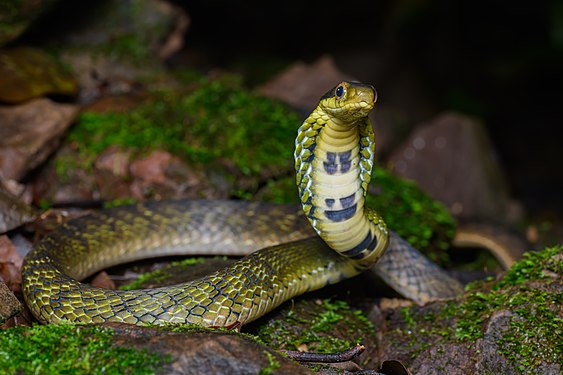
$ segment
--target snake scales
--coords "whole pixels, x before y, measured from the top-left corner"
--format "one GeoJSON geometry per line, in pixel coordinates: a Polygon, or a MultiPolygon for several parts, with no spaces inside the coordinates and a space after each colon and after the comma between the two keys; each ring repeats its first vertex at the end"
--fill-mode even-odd
{"type": "Polygon", "coordinates": [[[290,298],[358,274],[376,264],[375,271],[389,284],[406,296],[420,302],[454,296],[460,285],[387,228],[376,212],[364,207],[364,199],[371,176],[375,148],[372,127],[367,116],[376,102],[376,93],[372,86],[357,83],[343,82],[322,97],[318,106],[301,125],[296,141],[295,160],[298,188],[303,211],[291,206],[233,201],[174,201],[152,202],[100,211],[68,222],[43,238],[26,257],[22,268],[24,297],[33,314],[42,322],[123,322],[137,324],[187,323],[217,327],[237,327],[261,316],[290,298]],[[126,291],[96,288],[78,281],[108,266],[149,257],[202,252],[206,254],[251,254],[224,269],[192,282],[162,288],[126,291]],[[316,233],[306,223],[303,212],[316,233]]]}

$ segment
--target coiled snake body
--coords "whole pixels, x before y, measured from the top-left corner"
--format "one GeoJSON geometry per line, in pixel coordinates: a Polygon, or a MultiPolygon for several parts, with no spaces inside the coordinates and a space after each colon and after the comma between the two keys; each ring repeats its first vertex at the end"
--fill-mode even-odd
{"type": "Polygon", "coordinates": [[[364,199],[370,179],[375,147],[372,128],[367,116],[377,99],[372,86],[357,83],[343,82],[322,97],[318,106],[300,127],[296,141],[295,158],[298,188],[303,210],[317,235],[307,226],[302,214],[291,206],[229,201],[178,201],[152,202],[101,211],[66,223],[40,241],[25,259],[22,271],[24,297],[33,314],[42,322],[121,322],[139,324],[187,323],[217,327],[236,327],[256,319],[292,297],[353,276],[377,264],[374,269],[388,283],[406,296],[420,302],[454,296],[460,289],[460,285],[387,228],[377,213],[364,207],[364,199]],[[103,268],[123,262],[157,256],[185,254],[196,251],[208,254],[244,254],[259,249],[230,266],[196,281],[162,288],[127,291],[96,288],[78,281],[103,268]]]}

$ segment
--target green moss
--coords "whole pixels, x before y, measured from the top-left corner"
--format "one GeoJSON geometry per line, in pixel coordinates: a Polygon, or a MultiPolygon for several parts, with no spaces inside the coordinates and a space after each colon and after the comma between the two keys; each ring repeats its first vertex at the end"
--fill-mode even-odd
{"type": "Polygon", "coordinates": [[[172,262],[166,266],[157,270],[149,272],[142,274],[135,280],[127,284],[120,286],[120,289],[125,290],[131,290],[143,288],[148,282],[155,283],[159,283],[167,280],[174,271],[172,271],[176,268],[184,268],[188,266],[193,266],[198,264],[202,264],[207,258],[200,257],[196,258],[188,258],[180,261],[172,262]]]}
{"type": "Polygon", "coordinates": [[[82,114],[77,125],[71,129],[68,138],[73,148],[78,151],[83,168],[91,166],[97,155],[109,146],[114,145],[142,152],[154,149],[165,149],[189,161],[206,163],[220,158],[231,161],[243,175],[258,175],[266,170],[289,170],[292,164],[292,147],[295,130],[300,122],[296,114],[282,104],[249,92],[234,84],[217,81],[203,82],[194,92],[187,94],[164,91],[155,93],[153,98],[136,108],[126,113],[100,113],[86,112],[82,114]]]}
{"type": "Polygon", "coordinates": [[[412,181],[400,178],[377,166],[373,173],[370,193],[367,198],[367,206],[376,209],[384,218],[388,226],[415,247],[424,251],[433,260],[443,264],[447,263],[449,259],[446,250],[449,246],[455,232],[456,224],[446,208],[440,203],[432,199],[425,193],[412,181]]]}
{"type": "Polygon", "coordinates": [[[363,335],[368,335],[375,330],[373,326],[361,311],[351,309],[347,302],[325,299],[317,309],[311,304],[304,304],[304,300],[300,302],[301,307],[295,306],[281,317],[274,318],[259,327],[257,334],[259,339],[269,345],[287,350],[297,350],[305,344],[311,352],[326,353],[332,353],[349,349],[357,343],[363,341],[363,335]]]}
{"type": "Polygon", "coordinates": [[[563,302],[563,296],[560,292],[557,282],[563,274],[563,246],[559,245],[536,252],[527,253],[523,259],[515,264],[501,279],[495,282],[482,282],[480,286],[472,283],[470,290],[462,299],[445,303],[442,310],[433,315],[417,307],[405,308],[400,311],[407,327],[403,334],[412,338],[408,344],[417,349],[413,354],[417,354],[428,345],[450,340],[461,342],[472,342],[483,337],[483,325],[497,310],[506,310],[512,313],[506,330],[502,332],[497,342],[500,352],[513,361],[520,370],[533,368],[543,363],[561,363],[563,359],[563,320],[559,309],[563,302]]]}
{"type": "Polygon", "coordinates": [[[292,173],[288,176],[284,176],[280,178],[268,180],[265,185],[257,194],[255,198],[264,201],[279,203],[299,203],[299,198],[294,173],[292,173]]]}
{"type": "Polygon", "coordinates": [[[132,34],[125,34],[109,40],[103,47],[102,53],[115,56],[121,59],[132,62],[140,66],[141,64],[146,63],[151,56],[147,43],[142,39],[138,33],[132,34]]]}
{"type": "Polygon", "coordinates": [[[563,275],[563,245],[548,247],[542,251],[525,253],[522,259],[514,264],[506,273],[502,279],[494,285],[493,289],[497,290],[511,286],[517,286],[522,284],[527,281],[534,280],[541,280],[552,277],[552,274],[563,275]]]}
{"type": "Polygon", "coordinates": [[[280,364],[274,356],[273,354],[267,351],[263,351],[266,356],[268,360],[268,366],[267,366],[263,368],[259,371],[259,375],[269,375],[275,373],[275,369],[276,370],[280,368],[280,364]]]}
{"type": "Polygon", "coordinates": [[[127,205],[131,205],[136,203],[136,199],[128,197],[123,197],[125,198],[120,198],[109,201],[105,201],[103,204],[104,209],[105,208],[109,208],[127,205]]]}
{"type": "Polygon", "coordinates": [[[5,374],[153,374],[158,367],[163,361],[161,356],[129,348],[112,346],[112,331],[105,328],[68,325],[36,325],[31,327],[25,327],[21,326],[0,331],[0,367],[5,374]]]}

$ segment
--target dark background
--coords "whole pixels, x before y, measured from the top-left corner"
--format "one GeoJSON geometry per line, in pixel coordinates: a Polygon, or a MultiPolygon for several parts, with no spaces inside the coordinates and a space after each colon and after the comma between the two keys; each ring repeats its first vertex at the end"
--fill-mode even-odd
{"type": "Polygon", "coordinates": [[[380,93],[379,105],[404,106],[412,122],[426,121],[441,110],[455,110],[481,118],[485,123],[505,168],[513,196],[524,203],[529,213],[550,216],[562,212],[563,169],[561,164],[563,109],[563,1],[545,1],[520,3],[497,1],[363,1],[316,2],[295,1],[274,2],[250,1],[177,2],[185,7],[191,18],[184,52],[196,58],[202,67],[218,67],[243,72],[250,84],[260,82],[257,73],[268,73],[268,67],[257,67],[257,62],[269,63],[273,72],[285,63],[301,60],[310,62],[324,54],[332,55],[340,69],[362,81],[372,82],[380,93]]]}
{"type": "MultiPolygon", "coordinates": [[[[190,17],[190,25],[186,34],[184,49],[170,60],[170,65],[188,65],[204,71],[220,68],[241,73],[249,87],[257,85],[296,61],[312,62],[326,54],[332,55],[340,70],[360,80],[374,84],[379,94],[379,107],[401,108],[412,125],[429,120],[443,110],[453,110],[480,118],[486,125],[506,174],[513,197],[522,202],[529,215],[560,221],[563,210],[563,170],[561,164],[563,109],[563,1],[557,0],[520,3],[501,1],[398,0],[376,1],[365,0],[332,2],[322,1],[220,1],[173,1],[185,9],[190,17]]],[[[71,28],[88,20],[91,8],[104,2],[88,0],[82,2],[62,1],[28,34],[33,39],[73,32],[71,28]]]]}

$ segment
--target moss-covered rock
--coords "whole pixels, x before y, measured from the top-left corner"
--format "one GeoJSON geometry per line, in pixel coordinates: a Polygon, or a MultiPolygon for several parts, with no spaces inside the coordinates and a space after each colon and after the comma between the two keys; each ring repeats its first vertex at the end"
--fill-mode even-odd
{"type": "Polygon", "coordinates": [[[137,156],[150,150],[159,149],[166,150],[193,164],[212,164],[215,169],[222,169],[226,175],[231,175],[232,195],[245,197],[255,192],[261,181],[273,176],[286,173],[292,168],[293,139],[300,120],[295,113],[282,104],[247,91],[231,81],[202,81],[196,89],[187,93],[163,91],[153,93],[151,99],[126,112],[84,112],[76,125],[67,136],[73,152],[55,161],[56,169],[63,180],[67,179],[73,168],[90,170],[97,156],[109,146],[116,146],[133,151],[137,156]]]}
{"type": "Polygon", "coordinates": [[[410,364],[412,370],[416,372],[429,365],[427,361],[432,360],[435,366],[441,365],[446,374],[454,364],[459,369],[479,369],[481,373],[557,373],[549,371],[560,371],[563,357],[563,315],[560,307],[563,302],[563,246],[555,246],[536,252],[528,253],[498,280],[477,283],[470,286],[468,292],[461,299],[419,307],[402,308],[389,313],[387,319],[389,330],[383,341],[387,343],[386,351],[395,353],[410,364]]]}
{"type": "Polygon", "coordinates": [[[388,226],[415,247],[423,251],[431,259],[441,264],[448,264],[448,256],[445,250],[449,248],[451,240],[455,234],[456,224],[446,207],[431,198],[425,193],[414,182],[396,176],[382,168],[376,167],[372,176],[372,181],[367,199],[367,206],[375,209],[382,215],[388,226]]]}
{"type": "Polygon", "coordinates": [[[36,325],[32,327],[21,326],[0,331],[0,366],[3,374],[150,374],[154,373],[158,365],[164,362],[162,357],[144,350],[140,350],[113,345],[112,341],[113,331],[105,328],[68,325],[36,325]]]}
{"type": "Polygon", "coordinates": [[[58,62],[46,53],[41,50],[27,47],[19,47],[0,51],[0,101],[15,103],[27,100],[47,94],[54,94],[70,96],[74,96],[78,90],[78,86],[76,81],[72,75],[58,62]]]}

